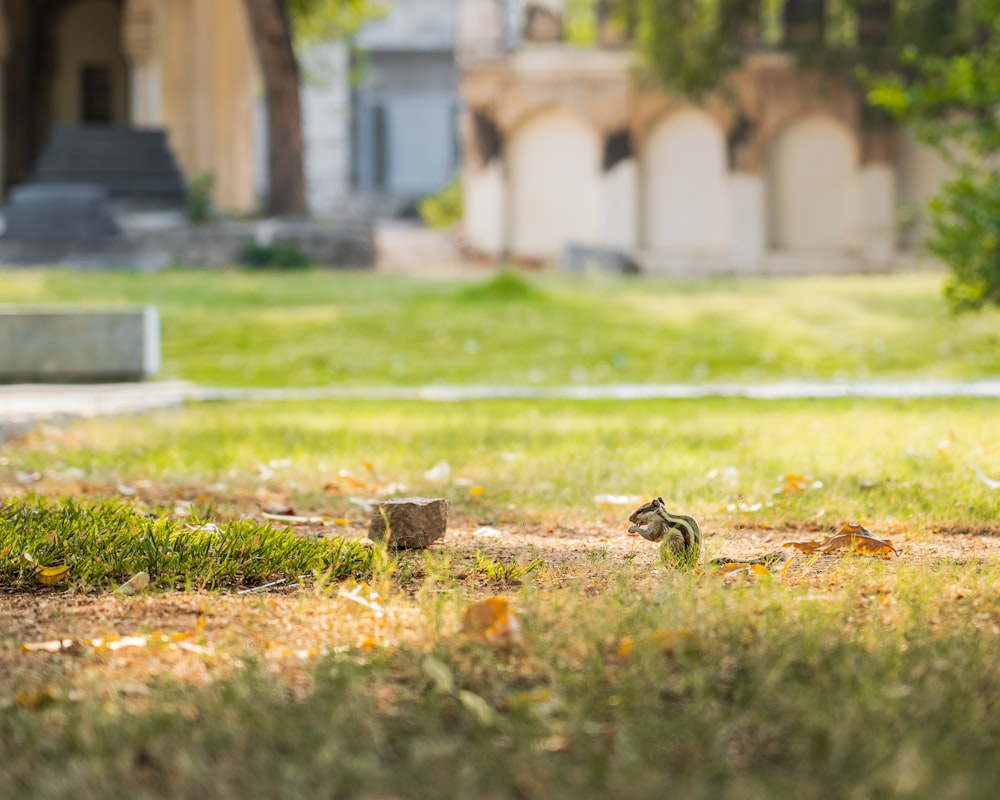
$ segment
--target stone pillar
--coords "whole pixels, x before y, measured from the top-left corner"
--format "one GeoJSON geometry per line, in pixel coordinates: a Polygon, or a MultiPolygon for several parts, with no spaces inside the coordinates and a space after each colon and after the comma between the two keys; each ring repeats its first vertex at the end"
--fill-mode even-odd
{"type": "Polygon", "coordinates": [[[489,109],[473,109],[461,115],[461,123],[464,157],[462,174],[463,210],[462,231],[466,241],[475,250],[494,257],[505,258],[508,254],[510,243],[508,196],[508,175],[505,167],[504,138],[489,109]]]}
{"type": "Polygon", "coordinates": [[[639,172],[636,158],[629,158],[620,162],[603,174],[604,193],[603,202],[604,231],[601,243],[628,253],[634,253],[638,246],[639,180],[639,172]]]}
{"type": "Polygon", "coordinates": [[[896,250],[896,176],[894,167],[896,148],[896,128],[889,119],[879,112],[870,110],[862,116],[860,178],[858,183],[860,195],[858,204],[859,214],[859,244],[862,257],[866,263],[878,268],[884,268],[892,259],[896,250]]]}
{"type": "Polygon", "coordinates": [[[162,83],[157,44],[158,20],[156,0],[127,0],[122,20],[122,40],[124,52],[130,63],[131,123],[136,126],[156,127],[162,125],[162,83]]]}
{"type": "Polygon", "coordinates": [[[639,169],[633,146],[631,133],[626,127],[605,136],[603,146],[602,171],[603,217],[604,225],[601,240],[602,244],[634,254],[638,246],[639,182],[639,169]]]}
{"type": "Polygon", "coordinates": [[[730,259],[734,272],[745,273],[757,272],[762,263],[768,249],[767,232],[768,228],[766,195],[764,178],[759,174],[748,172],[730,172],[729,178],[731,232],[730,259]]]}

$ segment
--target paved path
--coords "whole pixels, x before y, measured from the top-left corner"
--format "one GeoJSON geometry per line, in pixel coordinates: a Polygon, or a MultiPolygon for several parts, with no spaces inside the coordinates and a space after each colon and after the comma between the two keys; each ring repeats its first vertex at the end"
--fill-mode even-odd
{"type": "Polygon", "coordinates": [[[757,399],[831,398],[844,397],[889,398],[935,398],[958,397],[1000,398],[1000,379],[976,381],[885,381],[851,382],[787,381],[759,384],[712,383],[708,384],[627,384],[543,387],[527,386],[440,386],[361,388],[338,387],[294,388],[211,388],[180,381],[92,385],[0,385],[0,422],[7,424],[29,424],[35,420],[65,416],[93,416],[147,411],[179,405],[186,402],[236,401],[240,400],[267,401],[327,399],[407,399],[443,402],[488,399],[682,399],[716,397],[743,397],[757,399]]]}

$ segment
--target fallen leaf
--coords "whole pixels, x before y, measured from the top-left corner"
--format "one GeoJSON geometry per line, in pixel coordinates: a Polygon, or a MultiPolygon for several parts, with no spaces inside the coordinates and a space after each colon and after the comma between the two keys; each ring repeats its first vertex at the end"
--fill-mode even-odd
{"type": "Polygon", "coordinates": [[[795,473],[787,473],[782,477],[783,484],[780,490],[781,494],[788,494],[799,493],[803,491],[807,488],[808,483],[807,479],[804,475],[795,473]]]}
{"type": "Polygon", "coordinates": [[[507,647],[522,644],[522,638],[519,621],[516,614],[505,597],[490,597],[471,606],[465,612],[462,622],[462,632],[479,637],[492,644],[507,647]]]}
{"type": "Polygon", "coordinates": [[[807,542],[787,542],[784,547],[792,547],[806,553],[830,552],[834,550],[847,549],[857,553],[866,553],[883,556],[887,558],[898,553],[890,540],[882,539],[860,524],[845,523],[837,534],[828,537],[822,542],[811,541],[807,542]]]}
{"type": "Polygon", "coordinates": [[[76,639],[70,638],[61,639],[32,643],[24,643],[20,646],[23,652],[48,652],[50,653],[74,651],[79,649],[80,644],[76,639]]]}
{"type": "Polygon", "coordinates": [[[147,572],[141,571],[134,575],[126,582],[119,587],[118,592],[124,595],[133,595],[145,589],[150,584],[150,578],[147,572]]]}
{"type": "Polygon", "coordinates": [[[384,606],[380,601],[380,597],[379,593],[371,588],[366,582],[362,582],[353,586],[350,590],[343,588],[339,590],[338,596],[356,603],[373,612],[374,615],[379,618],[386,615],[386,610],[384,606]]]}
{"type": "Polygon", "coordinates": [[[424,472],[424,478],[430,482],[439,483],[445,483],[450,479],[452,472],[450,464],[445,461],[438,461],[428,470],[424,472]]]}
{"type": "Polygon", "coordinates": [[[480,486],[469,486],[469,492],[471,496],[479,496],[483,495],[485,491],[484,487],[480,486]]]}
{"type": "Polygon", "coordinates": [[[66,565],[59,565],[61,566],[38,567],[37,575],[39,582],[49,586],[58,584],[66,577],[70,570],[70,566],[66,565]]]}

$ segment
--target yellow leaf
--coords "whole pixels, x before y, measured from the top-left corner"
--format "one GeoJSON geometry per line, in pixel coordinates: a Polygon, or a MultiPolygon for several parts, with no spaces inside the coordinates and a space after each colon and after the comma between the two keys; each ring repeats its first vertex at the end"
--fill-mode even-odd
{"type": "Polygon", "coordinates": [[[54,585],[59,583],[66,577],[70,570],[70,566],[64,564],[63,566],[43,567],[39,568],[37,574],[39,582],[45,585],[54,585]]]}
{"type": "Polygon", "coordinates": [[[764,566],[760,564],[754,564],[750,566],[750,571],[754,574],[760,576],[770,576],[769,570],[764,566]]]}
{"type": "Polygon", "coordinates": [[[469,491],[470,495],[475,496],[479,496],[483,495],[485,491],[484,487],[480,486],[470,486],[469,491]]]}
{"type": "Polygon", "coordinates": [[[620,640],[616,653],[617,657],[622,658],[626,658],[630,656],[634,646],[634,637],[627,635],[620,640]]]}
{"type": "Polygon", "coordinates": [[[505,597],[490,597],[469,607],[463,616],[462,632],[477,636],[488,642],[501,646],[519,645],[522,641],[519,620],[505,597]]]}
{"type": "Polygon", "coordinates": [[[718,572],[723,575],[741,571],[745,569],[750,565],[746,562],[731,562],[720,565],[718,572]]]}

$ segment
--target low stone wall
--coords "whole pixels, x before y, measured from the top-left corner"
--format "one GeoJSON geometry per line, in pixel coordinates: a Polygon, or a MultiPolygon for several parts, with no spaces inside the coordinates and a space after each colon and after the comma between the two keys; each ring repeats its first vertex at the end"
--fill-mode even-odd
{"type": "Polygon", "coordinates": [[[248,241],[263,245],[293,242],[316,266],[353,269],[372,268],[375,263],[375,240],[373,223],[369,220],[297,221],[268,219],[248,221],[223,221],[200,225],[176,224],[144,229],[130,229],[126,223],[126,235],[98,242],[38,242],[10,240],[0,236],[0,264],[18,266],[62,265],[88,269],[108,268],[153,271],[172,264],[212,268],[236,265],[248,241]]]}
{"type": "Polygon", "coordinates": [[[0,383],[89,383],[135,381],[154,376],[160,369],[160,317],[155,307],[147,306],[142,308],[113,310],[39,309],[16,307],[0,307],[0,383]]]}
{"type": "Polygon", "coordinates": [[[134,238],[142,251],[161,253],[168,262],[201,267],[224,267],[236,264],[248,242],[264,245],[279,243],[293,243],[317,266],[355,269],[373,267],[375,262],[375,247],[373,225],[369,220],[352,220],[332,222],[306,222],[279,220],[262,220],[242,222],[223,222],[146,232],[134,238]]]}

